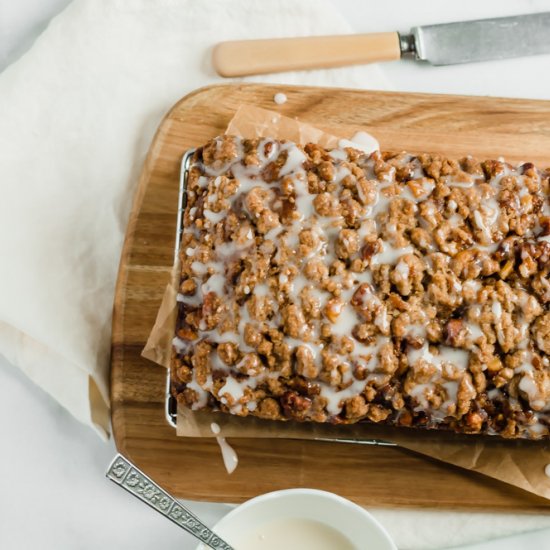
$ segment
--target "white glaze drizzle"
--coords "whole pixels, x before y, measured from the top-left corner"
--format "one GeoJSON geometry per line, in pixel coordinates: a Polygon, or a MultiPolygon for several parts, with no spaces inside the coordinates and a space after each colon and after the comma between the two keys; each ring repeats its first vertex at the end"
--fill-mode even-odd
{"type": "Polygon", "coordinates": [[[221,429],[218,424],[213,422],[210,427],[212,432],[216,437],[216,440],[220,448],[224,465],[228,474],[231,474],[236,468],[238,464],[238,457],[235,451],[227,442],[225,438],[220,435],[221,429]]]}
{"type": "Polygon", "coordinates": [[[429,349],[428,343],[424,343],[420,349],[410,347],[407,351],[407,357],[410,367],[424,363],[434,367],[434,371],[426,382],[413,385],[410,389],[405,383],[405,391],[417,401],[416,411],[430,411],[434,422],[442,421],[448,415],[452,415],[456,410],[458,387],[463,374],[467,369],[469,361],[469,354],[466,350],[452,348],[445,346],[438,346],[439,355],[434,355],[429,349]],[[432,406],[431,399],[438,387],[444,390],[445,398],[442,404],[436,409],[432,406]]]}
{"type": "Polygon", "coordinates": [[[346,139],[340,139],[338,143],[339,148],[342,149],[348,147],[360,150],[368,154],[370,154],[375,151],[379,150],[379,144],[377,140],[371,135],[366,132],[362,131],[358,131],[348,140],[346,139]]]}
{"type": "Polygon", "coordinates": [[[287,102],[287,98],[286,94],[282,93],[283,92],[279,92],[274,95],[273,100],[277,105],[281,105],[287,102]]]}

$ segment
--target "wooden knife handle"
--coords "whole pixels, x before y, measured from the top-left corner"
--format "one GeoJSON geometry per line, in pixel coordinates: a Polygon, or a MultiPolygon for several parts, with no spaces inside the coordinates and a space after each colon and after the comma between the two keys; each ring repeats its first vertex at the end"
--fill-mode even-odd
{"type": "Polygon", "coordinates": [[[216,45],[213,52],[213,65],[218,74],[224,77],[231,77],[306,69],[328,68],[384,61],[398,60],[401,56],[398,32],[387,32],[370,34],[289,38],[233,41],[223,42],[216,45]]]}

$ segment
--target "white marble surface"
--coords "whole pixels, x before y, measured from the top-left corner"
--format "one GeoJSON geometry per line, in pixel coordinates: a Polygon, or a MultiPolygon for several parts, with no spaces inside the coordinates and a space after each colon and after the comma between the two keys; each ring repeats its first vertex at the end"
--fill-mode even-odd
{"type": "MultiPolygon", "coordinates": [[[[193,548],[193,543],[188,536],[103,479],[103,473],[114,452],[113,442],[105,444],[89,429],[79,424],[38,388],[29,383],[19,371],[0,358],[0,432],[2,436],[0,463],[2,497],[0,501],[0,548],[9,550],[30,548],[53,549],[83,549],[110,548],[139,550],[153,548],[193,548]]],[[[435,68],[410,62],[386,64],[385,69],[396,90],[473,94],[550,99],[550,55],[535,58],[454,67],[435,68]]],[[[534,11],[550,10],[550,0],[494,0],[435,3],[428,0],[386,0],[383,4],[353,0],[334,0],[334,4],[348,19],[357,32],[380,30],[406,30],[416,24],[534,11]]],[[[0,0],[0,71],[21,56],[52,17],[67,4],[69,0],[0,0]]],[[[468,547],[472,550],[518,550],[531,548],[550,549],[550,529],[482,545],[468,547]]],[[[192,503],[193,510],[212,524],[229,509],[229,505],[192,503]]],[[[381,514],[380,519],[390,522],[391,514],[381,514]]]]}

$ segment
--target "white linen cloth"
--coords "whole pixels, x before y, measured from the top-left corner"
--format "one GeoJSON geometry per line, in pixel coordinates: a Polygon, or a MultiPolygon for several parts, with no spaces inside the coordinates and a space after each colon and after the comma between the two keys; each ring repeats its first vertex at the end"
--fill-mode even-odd
{"type": "MultiPolygon", "coordinates": [[[[145,0],[76,0],[54,20],[26,55],[0,75],[0,180],[2,184],[0,250],[2,261],[0,303],[0,352],[82,421],[106,435],[108,428],[108,382],[111,312],[119,257],[133,192],[147,147],[161,118],[176,101],[195,88],[222,80],[213,73],[209,63],[210,48],[221,39],[340,33],[350,33],[350,27],[326,0],[239,1],[145,0]]],[[[269,76],[269,82],[384,88],[388,86],[378,66],[269,76]]]]}
{"type": "MultiPolygon", "coordinates": [[[[208,48],[220,39],[262,36],[337,33],[351,30],[332,6],[322,0],[278,1],[269,2],[228,0],[224,2],[125,0],[75,0],[49,27],[25,56],[0,75],[0,228],[0,283],[0,352],[82,421],[105,433],[108,427],[107,384],[111,306],[120,250],[133,191],[148,144],[163,114],[183,95],[195,88],[218,80],[208,66],[208,48]]],[[[0,416],[3,437],[18,443],[6,449],[15,471],[34,471],[35,477],[27,479],[26,492],[14,484],[10,504],[0,515],[7,518],[14,508],[35,510],[24,495],[35,493],[42,506],[52,507],[72,528],[58,530],[58,547],[71,547],[71,533],[86,533],[87,549],[105,543],[105,532],[90,527],[110,519],[81,514],[93,490],[98,501],[105,497],[100,484],[88,482],[81,494],[71,494],[72,508],[63,499],[50,499],[68,479],[80,488],[84,468],[98,478],[113,450],[92,439],[67,418],[48,415],[44,398],[31,392],[7,371],[3,388],[8,394],[6,413],[0,416]],[[23,438],[32,422],[35,438],[23,438]],[[38,493],[32,483],[35,478],[42,479],[38,493]],[[36,462],[36,448],[44,450],[36,462]],[[8,415],[18,405],[14,419],[8,415]]],[[[435,549],[550,525],[550,517],[371,509],[403,550],[435,549]]],[[[277,75],[249,80],[383,89],[388,86],[381,71],[373,66],[310,73],[277,75]]],[[[156,515],[139,505],[129,506],[115,488],[104,505],[138,518],[155,526],[156,515]]],[[[27,539],[41,545],[51,517],[38,511],[33,516],[40,522],[27,539]]],[[[187,503],[199,513],[219,517],[228,507],[224,505],[187,503]]],[[[134,536],[122,521],[118,534],[121,544],[134,536]]],[[[150,540],[139,534],[133,548],[148,548],[150,540]]],[[[170,542],[173,532],[159,521],[159,532],[170,542]]],[[[14,529],[20,532],[22,523],[14,521],[14,529]]]]}

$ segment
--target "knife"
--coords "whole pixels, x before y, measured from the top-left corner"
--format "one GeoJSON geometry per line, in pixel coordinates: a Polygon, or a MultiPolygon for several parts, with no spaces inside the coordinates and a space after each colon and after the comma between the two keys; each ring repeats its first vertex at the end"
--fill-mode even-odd
{"type": "Polygon", "coordinates": [[[213,65],[220,76],[229,77],[307,69],[326,68],[396,60],[407,57],[437,65],[447,65],[550,53],[550,12],[516,16],[413,27],[409,34],[390,32],[367,34],[230,41],[217,44],[213,51],[213,65]]]}

